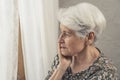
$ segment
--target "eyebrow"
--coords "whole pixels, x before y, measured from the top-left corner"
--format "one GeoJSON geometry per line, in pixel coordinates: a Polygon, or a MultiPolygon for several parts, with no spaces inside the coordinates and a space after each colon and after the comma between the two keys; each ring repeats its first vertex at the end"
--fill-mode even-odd
{"type": "Polygon", "coordinates": [[[72,33],[74,32],[66,27],[66,25],[65,28],[67,28],[68,30],[65,29],[65,30],[64,31],[60,28],[62,27],[59,27],[60,31],[61,32],[67,32],[71,34],[72,33]]]}
{"type": "Polygon", "coordinates": [[[72,31],[71,30],[67,31],[69,30],[62,30],[64,31],[60,30],[62,32],[72,33],[72,31]]]}

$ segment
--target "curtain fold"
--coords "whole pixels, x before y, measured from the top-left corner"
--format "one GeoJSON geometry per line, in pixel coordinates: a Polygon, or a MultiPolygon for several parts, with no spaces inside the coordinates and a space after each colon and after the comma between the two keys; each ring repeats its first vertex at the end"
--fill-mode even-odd
{"type": "Polygon", "coordinates": [[[56,51],[57,35],[58,29],[56,13],[58,8],[58,1],[52,0],[19,0],[18,3],[19,8],[19,12],[21,28],[21,34],[22,42],[23,54],[25,70],[26,80],[43,80],[47,73],[47,71],[49,67],[52,60],[50,59],[53,58],[53,54],[55,57],[56,51]]]}
{"type": "Polygon", "coordinates": [[[16,80],[17,78],[17,69],[18,53],[18,20],[19,22],[18,18],[17,3],[17,1],[15,0],[0,0],[0,80],[16,80]]]}
{"type": "Polygon", "coordinates": [[[21,37],[22,43],[23,57],[25,69],[25,74],[26,80],[44,80],[44,79],[47,74],[47,72],[53,59],[53,58],[57,52],[57,45],[58,27],[57,18],[56,16],[58,8],[58,0],[0,0],[0,80],[17,80],[17,76],[18,58],[18,37],[19,23],[20,21],[21,37]]]}

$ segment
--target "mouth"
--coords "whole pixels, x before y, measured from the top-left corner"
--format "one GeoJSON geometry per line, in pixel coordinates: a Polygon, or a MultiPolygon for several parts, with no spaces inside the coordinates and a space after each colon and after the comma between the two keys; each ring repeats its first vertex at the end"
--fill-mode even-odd
{"type": "Polygon", "coordinates": [[[68,48],[64,46],[60,46],[60,49],[66,49],[68,48]]]}
{"type": "Polygon", "coordinates": [[[60,49],[68,49],[65,47],[60,47],[60,49]]]}
{"type": "Polygon", "coordinates": [[[60,44],[60,49],[66,49],[68,48],[64,45],[66,44],[60,44]]]}

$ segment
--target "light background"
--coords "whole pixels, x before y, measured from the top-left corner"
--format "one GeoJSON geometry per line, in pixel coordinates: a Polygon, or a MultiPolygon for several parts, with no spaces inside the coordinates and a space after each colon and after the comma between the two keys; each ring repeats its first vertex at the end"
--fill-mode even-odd
{"type": "MultiPolygon", "coordinates": [[[[100,48],[103,53],[111,59],[117,68],[118,70],[118,77],[120,74],[120,0],[83,0],[85,1],[81,0],[59,0],[59,6],[60,8],[67,7],[77,4],[81,2],[88,2],[98,7],[102,12],[104,14],[107,21],[107,26],[101,37],[97,43],[98,48],[100,48]]],[[[117,79],[120,80],[120,77],[117,79]]]]}

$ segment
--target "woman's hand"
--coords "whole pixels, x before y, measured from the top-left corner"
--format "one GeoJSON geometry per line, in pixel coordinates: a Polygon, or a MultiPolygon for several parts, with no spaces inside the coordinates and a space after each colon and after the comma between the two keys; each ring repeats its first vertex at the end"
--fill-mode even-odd
{"type": "Polygon", "coordinates": [[[63,75],[64,75],[64,74],[66,70],[70,65],[71,63],[72,57],[68,56],[65,56],[61,54],[61,52],[59,44],[58,45],[58,54],[60,63],[59,64],[57,67],[57,68],[49,79],[50,80],[61,80],[63,75]]]}
{"type": "Polygon", "coordinates": [[[59,62],[59,67],[61,67],[65,69],[66,70],[70,65],[72,60],[72,56],[66,56],[62,55],[60,48],[60,44],[58,42],[58,52],[59,58],[60,64],[59,62]],[[64,66],[65,67],[63,67],[63,66],[64,66]]]}

